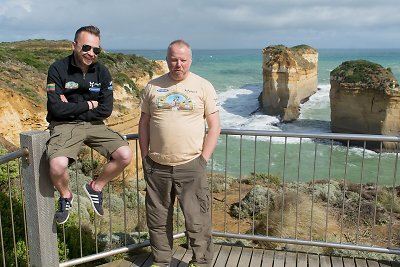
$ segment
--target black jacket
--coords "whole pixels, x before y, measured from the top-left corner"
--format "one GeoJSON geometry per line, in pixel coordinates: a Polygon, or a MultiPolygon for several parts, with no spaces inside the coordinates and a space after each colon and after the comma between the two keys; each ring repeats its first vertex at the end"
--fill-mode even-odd
{"type": "Polygon", "coordinates": [[[81,69],[76,66],[73,54],[65,58],[57,61],[49,67],[47,81],[47,107],[48,113],[46,118],[48,122],[57,121],[55,122],[74,121],[102,121],[111,115],[113,107],[113,102],[112,79],[108,69],[101,63],[97,62],[89,66],[88,72],[84,75],[81,69]],[[96,100],[99,104],[97,108],[90,110],[87,101],[96,100]],[[68,101],[67,103],[60,100],[60,95],[64,95],[68,101]]]}

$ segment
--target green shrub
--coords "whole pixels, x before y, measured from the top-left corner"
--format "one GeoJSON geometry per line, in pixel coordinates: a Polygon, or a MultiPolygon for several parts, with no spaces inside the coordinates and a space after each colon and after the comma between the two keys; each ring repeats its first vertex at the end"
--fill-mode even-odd
{"type": "MultiPolygon", "coordinates": [[[[4,191],[6,186],[8,189],[8,182],[9,178],[14,181],[18,176],[19,178],[19,165],[16,159],[6,164],[1,164],[0,167],[0,191],[4,191]]],[[[0,148],[0,156],[6,155],[8,152],[5,148],[0,148]]]]}
{"type": "Polygon", "coordinates": [[[210,175],[209,178],[209,183],[211,183],[210,187],[212,191],[212,192],[216,193],[223,192],[226,190],[229,190],[232,183],[234,182],[235,178],[231,176],[218,173],[214,173],[212,177],[210,175]]]}
{"type": "MultiPolygon", "coordinates": [[[[59,244],[59,249],[61,253],[59,256],[65,260],[79,258],[81,257],[81,247],[80,243],[82,238],[82,256],[94,254],[96,253],[96,240],[91,228],[88,224],[82,223],[81,230],[80,232],[78,218],[77,214],[72,213],[67,222],[63,225],[57,225],[57,234],[59,240],[64,240],[63,233],[65,233],[65,244],[59,244]],[[63,226],[65,231],[62,230],[63,226]],[[66,256],[64,250],[66,250],[66,256]],[[80,238],[80,234],[82,235],[80,238]]],[[[104,244],[99,244],[99,251],[103,250],[104,244]]]]}
{"type": "Polygon", "coordinates": [[[394,77],[391,71],[384,68],[379,64],[365,60],[353,60],[349,61],[346,61],[333,70],[331,72],[331,76],[340,78],[340,81],[348,83],[361,83],[368,84],[372,82],[378,82],[378,81],[387,83],[393,81],[394,77]]]}
{"type": "Polygon", "coordinates": [[[282,182],[280,177],[276,175],[272,174],[264,173],[251,173],[251,176],[247,177],[249,178],[244,179],[244,183],[251,184],[256,183],[254,184],[259,184],[265,186],[280,186],[282,182]]]}
{"type": "Polygon", "coordinates": [[[131,94],[134,93],[137,97],[139,94],[139,89],[132,79],[126,74],[122,72],[118,72],[113,78],[113,82],[122,86],[123,86],[126,91],[126,92],[131,94]]]}
{"type": "Polygon", "coordinates": [[[0,259],[4,257],[6,262],[6,266],[15,266],[15,256],[17,257],[18,266],[27,266],[27,251],[25,241],[25,237],[26,235],[24,225],[24,218],[22,201],[19,195],[13,196],[10,204],[9,194],[6,192],[0,192],[0,208],[1,230],[3,234],[3,242],[5,250],[4,255],[2,255],[2,251],[0,249],[0,259]],[[16,247],[14,248],[13,233],[12,227],[14,227],[14,230],[16,242],[16,247]],[[14,249],[16,250],[16,256],[14,250],[14,249]],[[13,226],[12,221],[14,224],[13,226]]]}

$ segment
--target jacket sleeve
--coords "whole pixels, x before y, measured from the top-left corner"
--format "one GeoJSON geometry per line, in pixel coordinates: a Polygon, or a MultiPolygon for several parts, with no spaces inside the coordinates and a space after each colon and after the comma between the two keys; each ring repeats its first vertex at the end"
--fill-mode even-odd
{"type": "Polygon", "coordinates": [[[88,111],[89,107],[86,102],[80,102],[76,103],[70,102],[65,102],[61,101],[61,95],[63,95],[64,89],[64,85],[61,72],[67,70],[62,70],[62,68],[58,68],[54,63],[49,69],[47,79],[47,107],[48,111],[53,119],[60,120],[71,120],[83,113],[88,111]]]}
{"type": "Polygon", "coordinates": [[[113,90],[112,79],[111,75],[109,71],[106,67],[102,66],[101,71],[98,72],[100,77],[98,78],[101,82],[101,86],[97,101],[98,101],[98,107],[92,110],[88,110],[88,121],[104,120],[110,116],[112,112],[113,108],[113,90]]]}

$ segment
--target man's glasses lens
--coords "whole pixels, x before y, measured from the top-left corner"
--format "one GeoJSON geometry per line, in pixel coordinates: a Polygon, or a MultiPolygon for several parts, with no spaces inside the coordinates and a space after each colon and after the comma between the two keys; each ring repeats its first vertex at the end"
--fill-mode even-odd
{"type": "Polygon", "coordinates": [[[89,45],[85,44],[86,45],[82,45],[82,51],[84,52],[88,52],[93,48],[94,55],[95,54],[97,55],[101,53],[101,48],[99,47],[93,47],[89,45]]]}

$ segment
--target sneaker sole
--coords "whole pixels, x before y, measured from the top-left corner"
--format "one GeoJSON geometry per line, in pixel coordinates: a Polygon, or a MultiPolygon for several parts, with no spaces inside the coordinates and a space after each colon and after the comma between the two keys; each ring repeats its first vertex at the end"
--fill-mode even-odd
{"type": "Polygon", "coordinates": [[[103,215],[100,214],[95,207],[89,192],[88,192],[86,188],[86,183],[85,185],[84,183],[83,188],[91,203],[92,207],[94,211],[98,216],[102,217],[103,215]]]}
{"type": "Polygon", "coordinates": [[[62,225],[68,221],[70,215],[68,214],[67,218],[63,221],[62,222],[58,222],[56,219],[56,223],[59,225],[62,225]]]}
{"type": "MultiPolygon", "coordinates": [[[[69,218],[70,214],[68,211],[68,216],[67,217],[64,221],[60,222],[59,223],[56,219],[56,223],[59,225],[61,225],[67,222],[69,218]]],[[[70,205],[72,209],[73,200],[73,196],[70,202],[70,205]]]]}

